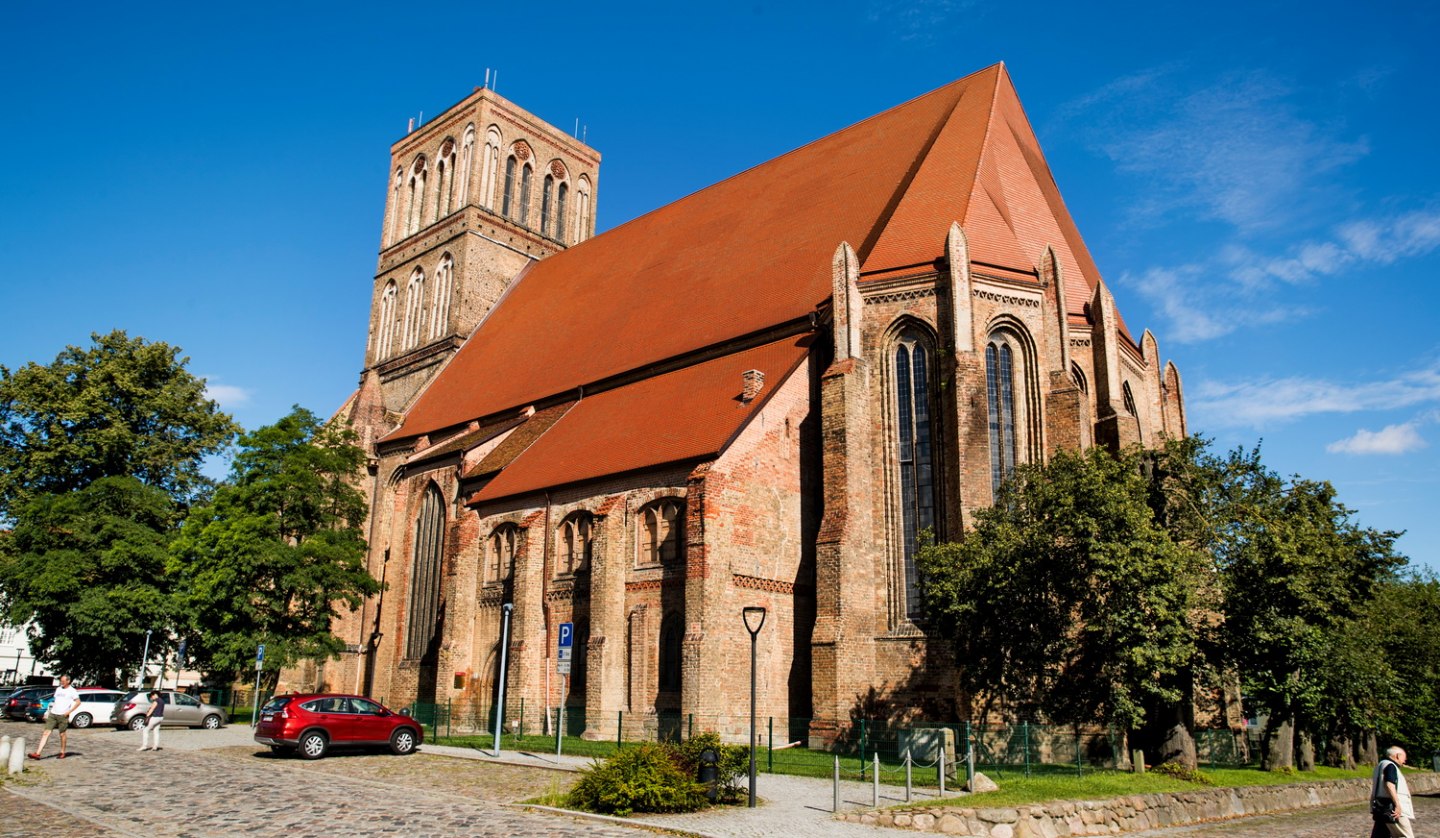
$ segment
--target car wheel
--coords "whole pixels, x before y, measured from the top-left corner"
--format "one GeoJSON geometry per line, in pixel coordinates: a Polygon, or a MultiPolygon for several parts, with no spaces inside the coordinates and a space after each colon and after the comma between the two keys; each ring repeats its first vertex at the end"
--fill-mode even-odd
{"type": "Polygon", "coordinates": [[[136,715],[130,719],[127,726],[133,731],[140,731],[144,729],[147,723],[147,718],[143,715],[136,715]]]}
{"type": "Polygon", "coordinates": [[[297,744],[300,756],[305,759],[312,760],[322,758],[325,754],[328,746],[328,742],[325,735],[318,731],[310,731],[303,735],[297,744]]]}
{"type": "Polygon", "coordinates": [[[209,730],[215,730],[220,728],[222,724],[220,716],[215,714],[210,714],[205,717],[202,723],[203,728],[209,730]]]}
{"type": "Polygon", "coordinates": [[[89,713],[77,713],[70,722],[70,726],[77,728],[87,728],[91,726],[93,719],[89,713]]]}
{"type": "Polygon", "coordinates": [[[417,746],[417,739],[416,732],[410,727],[400,727],[393,732],[390,739],[390,750],[397,755],[407,755],[414,752],[417,746]]]}

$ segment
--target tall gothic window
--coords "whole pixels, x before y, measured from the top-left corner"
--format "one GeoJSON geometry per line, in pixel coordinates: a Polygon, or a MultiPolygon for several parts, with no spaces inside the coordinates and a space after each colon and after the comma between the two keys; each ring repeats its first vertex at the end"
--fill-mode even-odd
{"type": "Polygon", "coordinates": [[[474,124],[467,126],[462,140],[458,172],[457,208],[466,206],[469,202],[470,192],[470,182],[472,178],[476,135],[474,124]]]}
{"type": "Polygon", "coordinates": [[[495,192],[498,179],[500,150],[502,141],[498,129],[493,126],[487,131],[481,173],[481,183],[479,199],[479,204],[487,209],[493,209],[495,205],[495,192]]]}
{"type": "Polygon", "coordinates": [[[531,198],[531,185],[533,173],[532,167],[527,163],[522,167],[519,201],[518,221],[522,225],[527,225],[531,198]]]}
{"type": "Polygon", "coordinates": [[[914,561],[921,533],[935,526],[934,429],[931,407],[932,357],[927,344],[917,331],[907,330],[896,341],[894,353],[894,371],[897,431],[896,437],[899,480],[905,614],[913,619],[920,611],[919,574],[914,561]]]}
{"type": "Polygon", "coordinates": [[[418,231],[423,224],[424,204],[428,174],[428,165],[426,159],[422,156],[415,161],[409,179],[409,188],[407,214],[406,236],[418,231]]]}
{"type": "Polygon", "coordinates": [[[555,572],[562,575],[572,574],[589,566],[592,554],[592,535],[593,517],[588,513],[580,512],[570,516],[562,523],[559,533],[559,561],[555,572]]]}
{"type": "Polygon", "coordinates": [[[447,252],[442,257],[436,269],[434,290],[432,296],[429,330],[429,340],[436,340],[449,330],[449,315],[453,285],[453,257],[447,252]]]}
{"type": "Polygon", "coordinates": [[[592,220],[592,203],[589,179],[582,175],[579,181],[577,202],[578,206],[577,217],[577,228],[574,241],[578,243],[588,238],[592,220]]]}
{"type": "Polygon", "coordinates": [[[1000,484],[1014,471],[1016,455],[1014,400],[1014,367],[1013,350],[1007,342],[992,342],[986,346],[986,370],[987,406],[992,487],[992,497],[998,497],[1000,484]]]}
{"type": "Polygon", "coordinates": [[[386,237],[386,244],[393,244],[399,236],[398,232],[401,228],[401,220],[404,214],[401,203],[404,174],[402,169],[397,167],[394,173],[389,222],[386,237]]]}
{"type": "Polygon", "coordinates": [[[402,350],[409,350],[419,345],[422,334],[422,323],[424,310],[425,274],[420,268],[415,269],[407,286],[406,295],[402,350]]]}
{"type": "Polygon", "coordinates": [[[513,524],[503,524],[495,529],[488,540],[487,549],[489,566],[486,579],[487,583],[498,583],[511,579],[514,570],[515,558],[519,536],[519,528],[513,524]]]}
{"type": "Polygon", "coordinates": [[[683,504],[677,499],[663,499],[644,507],[637,519],[639,529],[637,544],[639,548],[638,563],[642,565],[676,564],[681,555],[683,528],[683,504]]]}
{"type": "Polygon", "coordinates": [[[1127,413],[1133,416],[1138,415],[1136,404],[1132,390],[1128,382],[1122,382],[1122,394],[1123,406],[1127,413]]]}
{"type": "Polygon", "coordinates": [[[507,158],[506,164],[501,213],[506,219],[511,217],[514,200],[514,191],[517,160],[513,155],[507,158]]]}
{"type": "Polygon", "coordinates": [[[386,285],[382,293],[376,324],[376,347],[374,361],[377,363],[389,357],[393,351],[395,315],[395,302],[397,294],[397,287],[394,281],[390,281],[386,285]]]}
{"type": "Polygon", "coordinates": [[[417,658],[424,656],[432,641],[437,627],[441,580],[441,560],[445,521],[444,500],[439,490],[432,484],[425,493],[421,508],[415,522],[414,551],[406,641],[406,657],[417,658]]]}
{"type": "Polygon", "coordinates": [[[554,231],[554,238],[561,241],[566,241],[565,221],[568,187],[566,183],[562,182],[558,184],[554,231]]]}
{"type": "Polygon", "coordinates": [[[437,162],[436,221],[449,215],[454,209],[455,190],[456,144],[452,138],[447,138],[442,145],[437,162]]]}
{"type": "Polygon", "coordinates": [[[662,623],[658,672],[658,691],[663,692],[680,692],[682,679],[682,649],[684,630],[683,621],[677,613],[670,613],[662,623]]]}
{"type": "Polygon", "coordinates": [[[551,228],[552,199],[554,184],[554,179],[552,175],[547,174],[543,182],[540,224],[539,228],[542,234],[548,234],[551,228]]]}

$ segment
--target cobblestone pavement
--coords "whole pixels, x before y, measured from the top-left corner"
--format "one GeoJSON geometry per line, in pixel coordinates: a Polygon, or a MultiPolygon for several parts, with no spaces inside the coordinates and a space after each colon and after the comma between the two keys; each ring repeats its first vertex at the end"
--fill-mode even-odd
{"type": "MultiPolygon", "coordinates": [[[[1372,822],[1366,805],[1357,804],[1281,815],[1260,816],[1219,823],[1187,827],[1177,827],[1131,834],[1131,838],[1278,838],[1364,838],[1370,834],[1372,822]]],[[[1440,835],[1440,796],[1431,795],[1414,798],[1416,813],[1416,834],[1421,838],[1440,835]]]]}

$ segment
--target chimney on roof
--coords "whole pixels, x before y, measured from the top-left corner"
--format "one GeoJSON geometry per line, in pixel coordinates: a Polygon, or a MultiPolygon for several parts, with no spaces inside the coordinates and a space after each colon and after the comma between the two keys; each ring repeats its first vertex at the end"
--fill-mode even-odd
{"type": "Polygon", "coordinates": [[[764,386],[765,376],[762,371],[752,369],[742,373],[742,388],[741,401],[747,403],[751,401],[760,394],[764,386]]]}

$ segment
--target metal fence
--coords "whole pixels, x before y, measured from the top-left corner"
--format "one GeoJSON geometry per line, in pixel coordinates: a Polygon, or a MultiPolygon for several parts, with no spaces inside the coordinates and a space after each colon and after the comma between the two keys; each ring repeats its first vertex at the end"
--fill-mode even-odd
{"type": "MultiPolygon", "coordinates": [[[[761,717],[756,720],[758,768],[768,772],[830,777],[836,755],[844,778],[872,780],[878,757],[883,782],[899,784],[908,764],[918,783],[938,784],[941,765],[949,778],[965,777],[968,768],[993,774],[1071,773],[1129,768],[1129,755],[1124,752],[1125,739],[1115,731],[1091,726],[1058,726],[1030,723],[986,724],[958,721],[892,720],[859,718],[813,727],[810,718],[761,717]]],[[[749,717],[741,714],[619,713],[587,716],[584,706],[566,708],[562,737],[557,708],[536,708],[519,701],[508,707],[502,722],[502,748],[604,757],[623,746],[645,742],[678,741],[706,731],[717,731],[725,741],[748,746],[749,717]]],[[[467,703],[414,703],[405,708],[424,726],[431,741],[447,741],[490,748],[496,724],[493,708],[467,703]]],[[[1258,744],[1243,732],[1227,730],[1201,730],[1196,733],[1197,754],[1202,765],[1237,766],[1249,764],[1258,744]]]]}

